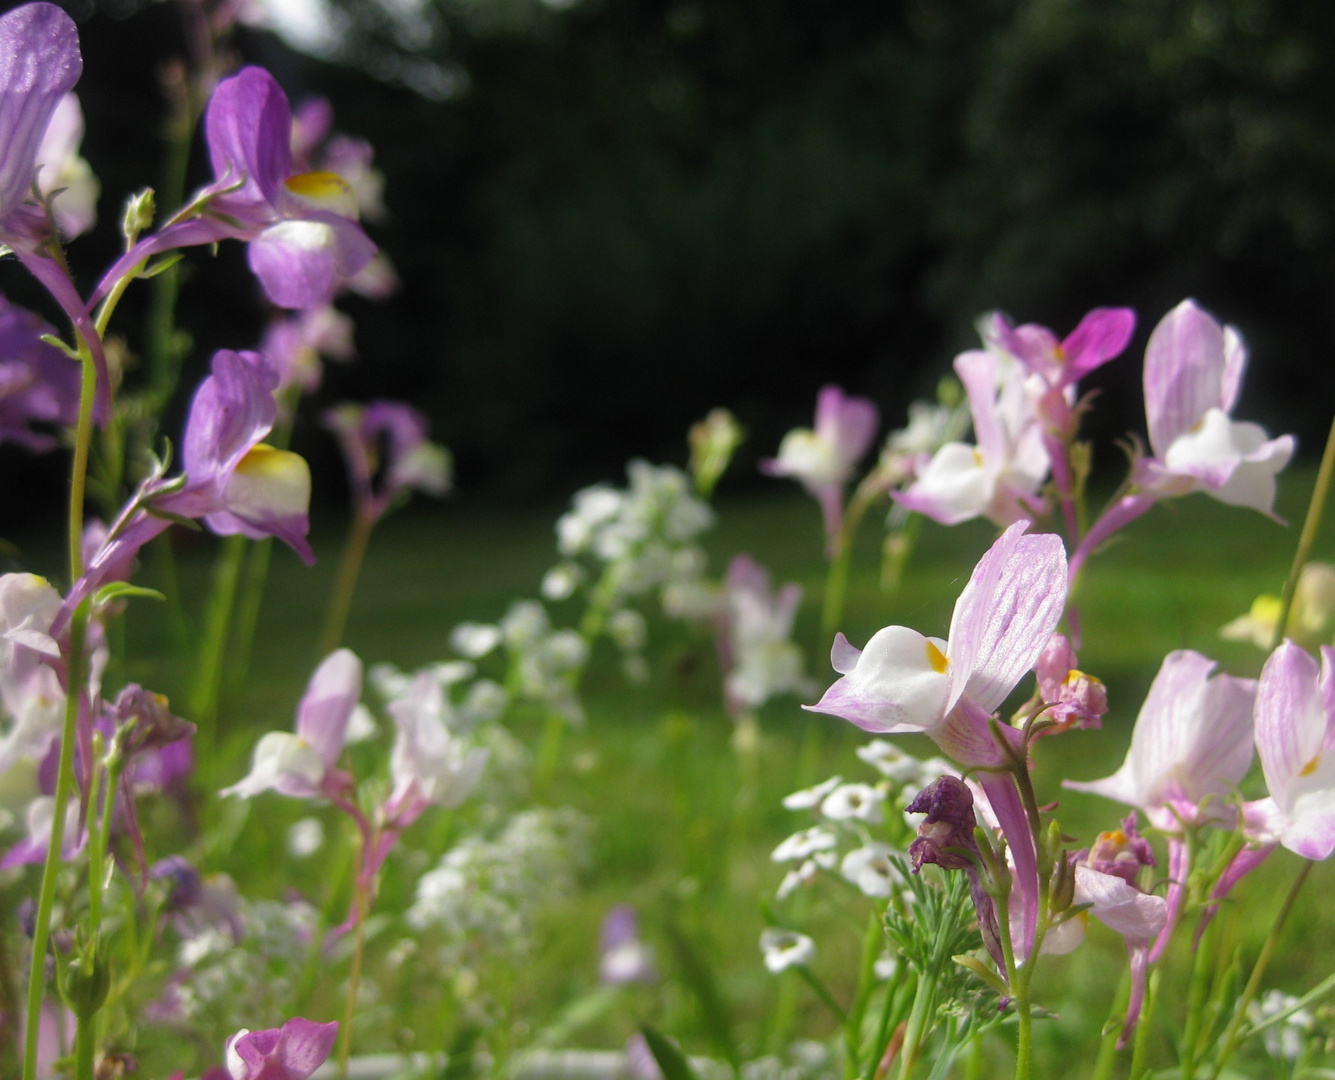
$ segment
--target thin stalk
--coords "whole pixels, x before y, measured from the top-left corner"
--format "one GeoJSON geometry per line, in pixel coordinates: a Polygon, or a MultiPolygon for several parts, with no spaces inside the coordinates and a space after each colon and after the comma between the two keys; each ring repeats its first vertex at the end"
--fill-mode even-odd
{"type": "Polygon", "coordinates": [[[353,1036],[353,1024],[360,981],[364,950],[366,910],[369,900],[363,887],[359,882],[355,900],[356,912],[355,941],[343,1027],[341,1033],[339,1061],[339,1080],[347,1080],[348,1068],[353,1036]]]}
{"type": "Polygon", "coordinates": [[[1209,996],[1209,985],[1212,980],[1214,955],[1211,947],[1215,930],[1211,924],[1196,945],[1192,974],[1188,989],[1188,1008],[1187,1017],[1181,1040],[1181,1080],[1194,1080],[1204,1008],[1209,996]]]}
{"type": "Polygon", "coordinates": [[[96,1037],[94,1029],[95,1014],[87,1018],[80,1017],[77,1024],[75,1042],[75,1080],[93,1080],[96,1037]]]}
{"type": "Polygon", "coordinates": [[[875,497],[859,488],[850,501],[838,539],[838,545],[831,561],[826,585],[822,611],[822,632],[827,639],[836,632],[842,619],[845,605],[848,580],[855,537],[865,515],[875,497]]]}
{"type": "Polygon", "coordinates": [[[183,667],[188,668],[191,661],[191,631],[181,600],[179,580],[172,541],[172,533],[169,529],[153,540],[150,545],[156,567],[158,583],[166,598],[165,604],[168,624],[178,657],[183,667]]]}
{"type": "Polygon", "coordinates": [[[805,964],[797,965],[794,969],[804,979],[820,1001],[836,1016],[846,1033],[848,1018],[845,1012],[822,982],[805,964]]]}
{"type": "Polygon", "coordinates": [[[227,671],[228,690],[234,690],[243,685],[247,677],[263,602],[273,546],[273,537],[256,540],[250,544],[230,648],[230,660],[227,671]]]}
{"type": "Polygon", "coordinates": [[[1281,907],[1251,974],[1242,996],[1236,1006],[1214,1064],[1210,1080],[1217,1080],[1239,1042],[1239,1030],[1246,1017],[1247,1008],[1254,999],[1260,987],[1261,982],[1277,944],[1279,936],[1297,898],[1314,865],[1311,860],[1306,859],[1281,907]]]}
{"type": "Polygon", "coordinates": [[[902,1003],[901,994],[904,984],[894,987],[888,983],[885,989],[885,996],[877,1029],[876,1040],[861,1076],[861,1080],[876,1080],[883,1059],[888,1050],[892,1020],[902,1003]]]}
{"type": "Polygon", "coordinates": [[[897,1076],[898,1080],[908,1080],[917,1062],[921,1047],[925,1026],[933,1008],[937,982],[925,972],[920,975],[909,1017],[907,1022],[904,1040],[901,1048],[900,1067],[897,1076]]]}
{"type": "Polygon", "coordinates": [[[1148,1044],[1153,1015],[1157,1001],[1157,997],[1160,980],[1160,966],[1155,964],[1149,977],[1144,1008],[1138,1022],[1133,1045],[1132,1059],[1127,1080],[1140,1080],[1146,1073],[1145,1059],[1148,1053],[1148,1044]]]}
{"type": "Polygon", "coordinates": [[[567,720],[555,711],[548,713],[544,725],[534,770],[533,793],[535,798],[540,799],[545,795],[554,778],[560,759],[560,749],[567,720]]]}
{"type": "Polygon", "coordinates": [[[1130,972],[1128,968],[1124,970],[1118,990],[1114,997],[1108,1018],[1105,1022],[1098,1056],[1091,1080],[1112,1080],[1117,1054],[1117,1045],[1130,999],[1130,972]]]}
{"type": "Polygon", "coordinates": [[[61,866],[66,813],[74,786],[73,759],[84,670],[84,651],[88,621],[88,605],[86,601],[76,609],[71,621],[69,639],[68,691],[59,760],[51,834],[39,894],[34,930],[25,1021],[23,1080],[36,1080],[36,1062],[45,979],[46,958],[57,880],[61,866]]]}
{"type": "Polygon", "coordinates": [[[198,726],[197,742],[205,752],[212,745],[218,708],[224,659],[236,598],[237,586],[249,539],[239,534],[225,538],[214,570],[212,587],[194,668],[195,675],[188,696],[192,713],[198,726]]]}
{"type": "MultiPolygon", "coordinates": [[[[58,768],[52,824],[35,920],[25,1022],[23,1080],[35,1080],[41,1009],[45,986],[45,965],[57,880],[61,866],[66,813],[74,785],[73,759],[85,665],[84,651],[90,609],[87,600],[76,609],[70,623],[66,688],[67,696],[58,768]]],[[[78,338],[82,371],[79,411],[72,462],[68,521],[70,580],[72,585],[82,574],[82,522],[97,375],[91,351],[82,336],[78,338]]]]}
{"type": "Polygon", "coordinates": [[[1301,571],[1308,558],[1319,528],[1332,478],[1335,474],[1335,420],[1333,418],[1304,523],[1289,574],[1284,586],[1280,611],[1271,645],[1272,651],[1283,642],[1301,571]]]}
{"type": "Polygon", "coordinates": [[[324,626],[319,641],[319,659],[323,659],[337,648],[342,640],[356,587],[375,520],[372,516],[359,508],[355,514],[343,552],[324,626]]]}

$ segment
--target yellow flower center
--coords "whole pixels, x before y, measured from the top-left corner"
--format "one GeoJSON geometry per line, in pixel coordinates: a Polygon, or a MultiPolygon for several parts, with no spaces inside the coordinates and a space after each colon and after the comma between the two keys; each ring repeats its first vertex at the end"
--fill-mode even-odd
{"type": "Polygon", "coordinates": [[[939,674],[944,674],[947,668],[948,664],[947,658],[941,651],[932,641],[928,640],[926,644],[927,659],[933,670],[939,674]]]}

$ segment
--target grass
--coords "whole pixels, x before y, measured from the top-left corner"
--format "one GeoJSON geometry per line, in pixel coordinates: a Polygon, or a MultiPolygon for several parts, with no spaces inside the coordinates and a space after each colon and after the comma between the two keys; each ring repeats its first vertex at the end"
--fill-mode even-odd
{"type": "MultiPolygon", "coordinates": [[[[642,1018],[682,1037],[691,1051],[716,1051],[722,1023],[748,1055],[779,1049],[792,1035],[829,1035],[834,1024],[807,990],[764,973],[756,944],[781,871],[767,857],[779,839],[807,822],[778,805],[782,795],[834,774],[872,779],[852,752],[864,737],[842,721],[801,712],[791,697],[763,709],[754,798],[745,802],[710,645],[660,621],[650,622],[658,663],[647,689],[627,687],[608,653],[597,657],[584,686],[589,723],[567,735],[561,773],[547,800],[581,809],[597,823],[579,894],[545,914],[542,948],[509,975],[507,1021],[520,1041],[597,987],[597,925],[613,903],[640,907],[663,969],[678,974],[703,958],[718,993],[712,1016],[679,978],[626,997],[575,1032],[577,1044],[619,1046],[642,1018]]],[[[1085,631],[1080,665],[1106,681],[1112,708],[1102,733],[1077,732],[1041,744],[1039,791],[1060,800],[1063,827],[1087,842],[1121,813],[1102,799],[1059,792],[1059,779],[1103,776],[1119,764],[1140,702],[1164,654],[1175,648],[1198,648],[1234,674],[1256,676],[1264,656],[1256,649],[1218,640],[1218,626],[1246,610],[1257,593],[1280,591],[1298,530],[1195,496],[1151,511],[1089,565],[1077,596],[1085,631]]],[[[345,641],[369,663],[389,660],[405,670],[448,656],[448,633],[459,621],[498,619],[512,600],[536,595],[542,572],[555,560],[552,510],[461,510],[419,506],[390,520],[372,540],[345,641]]],[[[331,523],[314,536],[321,562],[309,571],[286,551],[276,551],[256,654],[243,687],[224,701],[217,751],[201,764],[200,785],[206,792],[241,776],[258,732],[288,727],[308,674],[341,538],[331,523]]],[[[892,622],[944,637],[955,597],[995,531],[982,523],[948,529],[926,524],[900,589],[888,596],[878,587],[880,537],[870,521],[859,541],[844,627],[855,644],[892,622]]],[[[817,628],[823,575],[815,504],[787,491],[723,501],[708,546],[716,573],[735,552],[747,551],[771,568],[777,581],[797,580],[806,589],[797,632],[817,681],[833,678],[817,628]]],[[[291,883],[333,913],[347,890],[336,862],[298,866],[284,850],[286,827],[310,807],[268,795],[249,812],[206,799],[201,810],[207,827],[230,829],[237,839],[226,864],[247,894],[281,896],[291,883]]],[[[1062,1004],[1062,1017],[1039,1026],[1036,1076],[1078,1076],[1089,1052],[1072,1041],[1099,1026],[1124,962],[1120,941],[1098,928],[1082,951],[1047,963],[1037,1000],[1062,1004]]],[[[850,995],[867,907],[836,889],[784,911],[787,921],[816,935],[822,950],[815,967],[843,1000],[850,995]]],[[[1319,866],[1294,916],[1271,984],[1298,991],[1330,973],[1335,917],[1323,899],[1335,878],[1319,866]]],[[[126,631],[127,676],[179,696],[181,675],[161,607],[137,601],[126,631]]],[[[1245,942],[1251,953],[1297,865],[1281,852],[1245,885],[1249,915],[1226,911],[1224,943],[1245,942]]],[[[196,609],[207,588],[213,539],[192,535],[177,541],[178,568],[188,611],[196,609]]],[[[412,990],[387,984],[384,993],[417,1002],[413,1016],[371,1034],[366,1048],[414,1045],[409,1028],[441,1022],[412,990]]],[[[1300,523],[1312,474],[1285,477],[1278,510],[1300,523]]],[[[408,838],[422,850],[449,842],[453,827],[447,817],[408,838]]],[[[532,748],[538,736],[536,720],[519,719],[515,733],[532,748]]],[[[385,892],[406,888],[406,864],[390,871],[385,892]]],[[[41,567],[43,544],[29,539],[26,563],[41,567]]],[[[338,987],[330,985],[311,998],[332,1007],[338,987]]],[[[1315,556],[1335,557],[1335,543],[1323,537],[1315,556]]],[[[579,612],[557,607],[554,619],[573,624],[579,612]]],[[[154,584],[151,560],[143,583],[154,584]]]]}

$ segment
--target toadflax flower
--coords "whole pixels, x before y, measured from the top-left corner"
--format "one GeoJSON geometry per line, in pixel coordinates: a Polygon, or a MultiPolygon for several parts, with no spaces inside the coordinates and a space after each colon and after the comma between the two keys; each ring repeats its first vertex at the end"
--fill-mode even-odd
{"type": "Polygon", "coordinates": [[[80,385],[79,366],[59,350],[41,339],[55,332],[43,320],[0,297],[0,442],[16,442],[36,452],[55,448],[57,439],[33,424],[72,426],[77,422],[80,385]]]}
{"type": "MultiPolygon", "coordinates": [[[[1053,534],[1025,535],[1029,522],[1022,521],[1010,526],[981,559],[956,604],[947,641],[927,637],[907,627],[891,626],[878,631],[860,651],[839,634],[832,649],[832,665],[842,674],[816,705],[804,708],[839,716],[873,733],[925,733],[951,758],[968,767],[1006,770],[1023,737],[1019,731],[993,722],[993,713],[1034,664],[1063,614],[1067,592],[1065,552],[1060,538],[1053,534]],[[999,745],[998,736],[1012,745],[999,745]]],[[[978,778],[1012,847],[1025,915],[1024,953],[1036,925],[1038,888],[1035,843],[1010,773],[984,771],[978,778]]]]}
{"type": "Polygon", "coordinates": [[[220,795],[250,798],[270,789],[294,797],[343,797],[351,784],[349,776],[336,767],[346,739],[349,723],[360,698],[362,683],[362,663],[349,649],[339,649],[326,658],[315,671],[298,706],[295,733],[269,731],[257,744],[250,773],[239,782],[221,791],[220,795]]]}
{"type": "Polygon", "coordinates": [[[101,188],[89,165],[78,153],[84,130],[84,119],[77,96],[71,92],[59,99],[36,155],[38,189],[51,201],[52,211],[61,235],[67,240],[78,236],[92,228],[96,222],[96,206],[101,188]]]}
{"type": "Polygon", "coordinates": [[[1161,499],[1202,491],[1227,504],[1273,513],[1276,474],[1288,463],[1297,445],[1290,434],[1271,440],[1259,425],[1235,421],[1230,416],[1239,392],[1247,360],[1246,346],[1236,328],[1222,325],[1188,298],[1166,315],[1155,328],[1146,347],[1144,373],[1145,408],[1152,456],[1140,458],[1133,466],[1132,490],[1112,504],[1088,531],[1072,555],[1070,570],[1073,578],[1094,549],[1161,499]]]}
{"type": "Polygon", "coordinates": [[[337,437],[344,453],[358,513],[374,521],[382,517],[399,497],[414,489],[439,497],[448,493],[451,482],[451,461],[446,448],[427,440],[427,420],[419,411],[405,404],[388,401],[378,401],[365,406],[347,404],[325,411],[322,424],[337,437]],[[384,460],[380,461],[380,446],[385,446],[384,460]]]}
{"type": "Polygon", "coordinates": [[[225,1050],[226,1074],[233,1080],[307,1080],[326,1060],[334,1047],[339,1027],[337,1022],[320,1023],[297,1017],[288,1020],[281,1028],[258,1031],[241,1030],[227,1040],[225,1050]]]}
{"type": "Polygon", "coordinates": [[[205,114],[205,133],[215,177],[170,224],[133,247],[105,274],[92,299],[100,299],[131,269],[155,253],[234,238],[248,244],[248,262],[271,302],[282,308],[305,309],[327,304],[338,289],[371,261],[377,249],[357,223],[357,198],[346,181],[332,172],[298,172],[293,165],[291,149],[292,117],[288,99],[271,74],[251,65],[218,83],[205,114]]]}
{"type": "Polygon", "coordinates": [[[879,411],[869,399],[846,396],[839,386],[827,385],[818,394],[814,429],[794,429],[785,435],[776,458],[762,462],[761,469],[771,476],[790,477],[799,481],[821,506],[827,539],[827,553],[835,550],[842,532],[843,492],[854,467],[870,447],[879,423],[879,411]]]}
{"type": "Polygon", "coordinates": [[[1131,745],[1122,766],[1111,776],[1089,782],[1063,781],[1064,787],[1102,795],[1144,811],[1153,825],[1169,834],[1168,918],[1149,959],[1156,959],[1166,948],[1186,898],[1191,848],[1183,833],[1184,827],[1212,824],[1231,825],[1233,817],[1226,802],[1246,774],[1253,757],[1252,719],[1256,682],[1214,672],[1215,662],[1198,653],[1185,649],[1169,654],[1164,660],[1136,720],[1131,745]]]}
{"type": "Polygon", "coordinates": [[[306,461],[297,454],[262,443],[274,424],[277,410],[272,395],[277,376],[259,353],[220,350],[213,358],[211,375],[200,384],[191,406],[183,442],[185,478],[167,482],[158,475],[145,482],[97,550],[88,558],[86,569],[65,602],[63,618],[106,581],[121,578],[141,547],[166,529],[174,518],[202,519],[214,533],[258,538],[275,536],[291,546],[308,564],[315,560],[307,540],[310,475],[306,461]]]}
{"type": "Polygon", "coordinates": [[[1320,665],[1304,650],[1287,640],[1267,659],[1257,687],[1255,721],[1256,746],[1271,797],[1251,809],[1266,813],[1268,828],[1282,845],[1307,859],[1324,860],[1335,850],[1335,752],[1335,650],[1323,645],[1320,665]]]}

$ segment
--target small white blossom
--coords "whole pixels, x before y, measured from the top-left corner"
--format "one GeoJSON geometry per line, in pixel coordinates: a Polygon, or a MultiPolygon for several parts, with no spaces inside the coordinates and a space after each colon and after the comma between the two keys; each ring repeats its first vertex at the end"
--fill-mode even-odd
{"type": "Polygon", "coordinates": [[[549,601],[557,602],[571,597],[585,576],[581,567],[574,563],[564,562],[552,568],[544,575],[540,588],[542,596],[549,601]]]}
{"type": "MultiPolygon", "coordinates": [[[[1307,1009],[1300,1009],[1294,1012],[1283,1021],[1267,1029],[1263,1034],[1264,1046],[1272,1058],[1290,1061],[1296,1061],[1307,1038],[1314,1032],[1315,1018],[1307,1009]]],[[[1293,1007],[1299,999],[1276,989],[1270,989],[1258,1000],[1249,1003],[1248,1018],[1253,1025],[1258,1024],[1282,1013],[1293,1007]]]]}
{"type": "Polygon", "coordinates": [[[888,899],[893,893],[895,887],[901,881],[889,858],[894,850],[887,845],[873,841],[844,855],[840,868],[841,875],[869,897],[877,899],[888,899]]]}
{"type": "Polygon", "coordinates": [[[791,967],[809,965],[815,954],[815,943],[810,937],[796,932],[772,928],[768,928],[761,933],[760,944],[766,968],[772,973],[779,973],[791,967]]]}
{"type": "Polygon", "coordinates": [[[881,804],[884,800],[884,794],[870,785],[854,783],[840,785],[826,797],[820,807],[821,814],[830,820],[841,821],[857,820],[875,824],[882,820],[881,804]]]}
{"type": "Polygon", "coordinates": [[[812,787],[795,792],[787,796],[782,800],[782,804],[787,810],[817,809],[827,795],[842,783],[842,777],[834,776],[812,787]]]}
{"type": "Polygon", "coordinates": [[[324,843],[324,828],[320,819],[313,817],[307,817],[299,820],[292,825],[288,833],[288,851],[295,858],[304,859],[314,854],[324,843]]]}
{"type": "Polygon", "coordinates": [[[496,625],[466,622],[458,625],[451,633],[450,642],[456,652],[469,659],[478,659],[492,652],[502,642],[502,630],[496,625]]]}
{"type": "Polygon", "coordinates": [[[818,852],[835,848],[838,842],[835,834],[826,828],[819,826],[814,826],[789,836],[775,849],[771,856],[772,861],[779,862],[803,860],[818,852]]]}
{"type": "Polygon", "coordinates": [[[897,745],[882,739],[875,739],[870,743],[857,749],[856,753],[859,758],[879,771],[882,775],[899,785],[921,783],[924,778],[924,762],[900,749],[897,745]]]}

